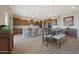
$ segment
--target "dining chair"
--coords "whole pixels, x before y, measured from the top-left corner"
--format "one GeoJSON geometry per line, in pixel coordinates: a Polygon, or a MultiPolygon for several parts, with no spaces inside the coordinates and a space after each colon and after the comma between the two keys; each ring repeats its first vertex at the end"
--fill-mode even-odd
{"type": "Polygon", "coordinates": [[[49,32],[44,30],[42,32],[42,40],[43,44],[46,43],[46,48],[48,44],[50,42],[52,42],[52,34],[49,34],[49,32]]]}

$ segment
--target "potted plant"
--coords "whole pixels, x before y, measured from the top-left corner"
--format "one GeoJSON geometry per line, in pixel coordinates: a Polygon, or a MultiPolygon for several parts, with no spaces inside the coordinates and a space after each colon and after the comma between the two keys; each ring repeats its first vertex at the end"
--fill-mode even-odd
{"type": "Polygon", "coordinates": [[[9,26],[1,25],[0,28],[0,32],[2,36],[5,35],[9,35],[11,31],[10,27],[9,26]]]}

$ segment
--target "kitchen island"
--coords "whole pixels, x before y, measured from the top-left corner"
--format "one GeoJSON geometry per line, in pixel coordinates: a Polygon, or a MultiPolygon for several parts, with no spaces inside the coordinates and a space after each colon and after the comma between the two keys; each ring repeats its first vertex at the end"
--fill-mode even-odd
{"type": "Polygon", "coordinates": [[[14,26],[17,28],[22,29],[22,36],[23,38],[27,38],[29,33],[28,34],[29,29],[35,30],[34,29],[38,28],[38,26],[31,26],[33,25],[28,26],[24,26],[20,25],[22,26],[14,26]]]}

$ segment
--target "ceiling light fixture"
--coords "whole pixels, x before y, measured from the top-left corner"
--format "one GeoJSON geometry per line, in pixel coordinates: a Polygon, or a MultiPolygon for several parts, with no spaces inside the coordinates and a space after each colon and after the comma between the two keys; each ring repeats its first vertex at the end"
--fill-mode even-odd
{"type": "Polygon", "coordinates": [[[75,8],[73,5],[71,8],[75,8]]]}
{"type": "Polygon", "coordinates": [[[57,18],[58,15],[57,14],[55,10],[55,6],[53,4],[52,6],[52,12],[50,13],[52,13],[49,17],[51,18],[49,19],[53,19],[57,18]]]}

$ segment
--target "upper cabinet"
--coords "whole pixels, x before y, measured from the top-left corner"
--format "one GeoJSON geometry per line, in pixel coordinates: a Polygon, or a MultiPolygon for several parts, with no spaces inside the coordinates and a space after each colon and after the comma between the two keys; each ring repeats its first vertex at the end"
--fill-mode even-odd
{"type": "Polygon", "coordinates": [[[42,25],[42,21],[40,20],[24,20],[20,18],[13,18],[13,25],[31,25],[38,26],[42,25]]]}
{"type": "Polygon", "coordinates": [[[24,20],[19,18],[13,18],[13,25],[28,25],[29,24],[28,20],[24,20]]]}
{"type": "Polygon", "coordinates": [[[57,19],[48,19],[48,22],[52,25],[57,25],[57,19]]]}

